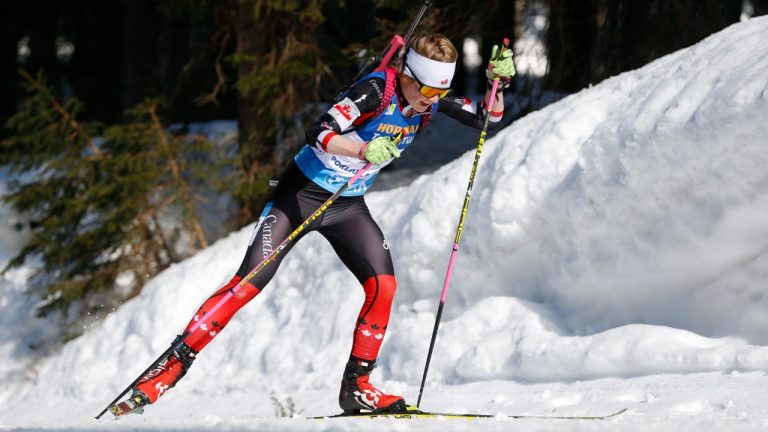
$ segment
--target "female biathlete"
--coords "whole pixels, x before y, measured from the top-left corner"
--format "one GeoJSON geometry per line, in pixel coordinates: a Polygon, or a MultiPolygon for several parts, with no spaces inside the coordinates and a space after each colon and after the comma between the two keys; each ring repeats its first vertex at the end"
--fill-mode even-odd
{"type": "MultiPolygon", "coordinates": [[[[366,410],[381,412],[406,410],[403,397],[384,393],[369,382],[387,326],[397,285],[391,256],[381,230],[370,214],[364,198],[379,171],[405,150],[434,113],[442,112],[467,125],[481,130],[490,100],[490,127],[497,126],[503,115],[502,84],[496,95],[490,95],[490,87],[481,103],[449,94],[458,54],[453,44],[441,34],[423,34],[412,38],[399,65],[386,71],[371,73],[352,85],[341,98],[306,131],[307,142],[284,172],[255,229],[243,261],[234,277],[204,303],[187,326],[187,332],[226,293],[234,287],[258,264],[272,252],[273,245],[285,238],[367,163],[373,164],[359,181],[349,187],[302,235],[314,229],[326,238],[340,258],[363,286],[365,299],[355,326],[351,353],[342,376],[339,403],[344,412],[366,410]],[[398,143],[395,138],[401,131],[406,133],[398,143]]],[[[245,284],[225,303],[192,332],[167,359],[140,379],[127,403],[132,410],[154,402],[184,375],[199,352],[224,328],[235,313],[263,290],[277,270],[284,253],[245,284]]],[[[497,78],[508,84],[515,72],[511,49],[490,62],[486,75],[490,80],[497,78]]]]}

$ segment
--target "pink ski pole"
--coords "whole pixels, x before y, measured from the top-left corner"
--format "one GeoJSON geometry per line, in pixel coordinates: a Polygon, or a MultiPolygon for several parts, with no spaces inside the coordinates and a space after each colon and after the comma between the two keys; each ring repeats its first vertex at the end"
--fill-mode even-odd
{"type": "MultiPolygon", "coordinates": [[[[447,297],[449,287],[459,247],[460,241],[468,210],[471,194],[474,184],[475,177],[483,147],[490,117],[492,104],[491,99],[495,98],[499,82],[498,78],[493,80],[488,106],[488,110],[480,136],[470,174],[466,193],[449,262],[443,286],[439,305],[431,339],[416,406],[419,407],[437,335],[442,314],[447,297]]],[[[509,44],[509,40],[505,37],[503,45],[499,52],[499,57],[509,44]]]]}

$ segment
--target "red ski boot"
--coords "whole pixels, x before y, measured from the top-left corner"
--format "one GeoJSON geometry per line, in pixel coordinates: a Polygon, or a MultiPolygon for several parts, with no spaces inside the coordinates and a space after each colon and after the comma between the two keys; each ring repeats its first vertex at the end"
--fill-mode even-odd
{"type": "Polygon", "coordinates": [[[153,403],[166,391],[171,388],[184,376],[194,360],[197,353],[183,341],[180,346],[166,359],[162,361],[152,370],[142,377],[133,392],[140,392],[147,397],[149,403],[153,403]]]}
{"type": "Polygon", "coordinates": [[[198,353],[182,342],[180,346],[173,351],[170,356],[162,360],[157,366],[142,377],[134,389],[132,395],[126,400],[111,406],[109,409],[116,417],[132,413],[141,414],[144,406],[155,402],[166,391],[171,388],[184,376],[198,353]]]}
{"type": "Polygon", "coordinates": [[[359,413],[361,409],[376,412],[405,412],[407,407],[403,397],[385,394],[369,383],[369,377],[376,364],[372,362],[351,357],[346,366],[341,384],[339,403],[345,414],[359,413]]]}

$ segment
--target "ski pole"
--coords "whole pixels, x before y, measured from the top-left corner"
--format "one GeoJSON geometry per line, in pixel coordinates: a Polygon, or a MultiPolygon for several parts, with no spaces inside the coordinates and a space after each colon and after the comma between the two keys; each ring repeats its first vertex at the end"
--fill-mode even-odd
{"type": "MultiPolygon", "coordinates": [[[[178,349],[186,338],[195,331],[233,296],[251,279],[269,264],[274,261],[284,248],[296,239],[306,228],[326,211],[337,198],[353,184],[359,180],[372,165],[369,161],[336,192],[329,198],[310,216],[290,234],[265,258],[258,264],[235,286],[210,309],[191,327],[176,339],[166,351],[159,357],[94,418],[98,419],[125,394],[133,388],[141,379],[145,375],[157,366],[162,360],[170,355],[174,350],[178,349]]],[[[399,143],[404,135],[401,131],[394,139],[395,144],[399,143]]]]}
{"type": "MultiPolygon", "coordinates": [[[[494,78],[491,90],[486,114],[476,150],[472,167],[470,172],[468,185],[457,229],[454,243],[450,257],[439,304],[432,334],[416,407],[419,408],[431,359],[447,295],[459,247],[461,236],[466,219],[471,195],[480,158],[484,144],[493,104],[491,100],[495,100],[499,82],[499,78],[494,78]]],[[[504,38],[503,45],[497,55],[499,59],[501,53],[509,46],[509,39],[504,38]]]]}
{"type": "MultiPolygon", "coordinates": [[[[382,54],[375,58],[380,59],[379,66],[373,70],[377,71],[384,70],[390,62],[393,56],[397,55],[398,57],[403,54],[401,50],[409,41],[415,29],[425,13],[432,5],[432,0],[424,0],[420,9],[413,21],[411,23],[404,37],[396,34],[392,39],[382,54]]],[[[358,79],[362,77],[363,76],[359,76],[358,79]]]]}
{"type": "MultiPolygon", "coordinates": [[[[133,388],[141,379],[144,376],[157,366],[160,362],[171,354],[178,346],[175,340],[168,349],[159,357],[146,369],[127,387],[111,402],[94,418],[97,420],[106,413],[109,408],[119,401],[122,396],[133,388]]],[[[180,336],[185,338],[188,336],[188,332],[180,336]]]]}
{"type": "Polygon", "coordinates": [[[432,6],[433,0],[423,0],[422,5],[416,17],[412,22],[406,33],[404,40],[407,41],[409,40],[418,24],[427,10],[432,6]]]}

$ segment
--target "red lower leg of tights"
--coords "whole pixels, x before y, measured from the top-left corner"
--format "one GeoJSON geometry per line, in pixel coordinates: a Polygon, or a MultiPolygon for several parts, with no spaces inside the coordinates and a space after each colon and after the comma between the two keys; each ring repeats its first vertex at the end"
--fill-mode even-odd
{"type": "Polygon", "coordinates": [[[378,275],[370,278],[362,284],[366,295],[365,302],[360,312],[354,334],[352,354],[355,357],[375,362],[386,331],[390,315],[392,302],[397,288],[396,278],[392,275],[378,275]]]}
{"type": "MultiPolygon", "coordinates": [[[[186,338],[185,343],[198,352],[204,348],[224,327],[230,320],[236,312],[262,291],[250,283],[246,282],[234,295],[217,310],[213,313],[208,315],[203,323],[191,334],[186,338]]],[[[242,279],[240,276],[234,276],[227,284],[206,300],[186,327],[185,333],[212,308],[218,303],[220,299],[239,284],[242,279]]]]}
{"type": "MultiPolygon", "coordinates": [[[[392,275],[378,275],[370,278],[363,283],[366,298],[359,315],[354,335],[352,355],[359,358],[374,361],[377,357],[388,324],[392,303],[397,287],[396,278],[392,275]]],[[[188,336],[185,341],[192,349],[198,352],[204,348],[225,326],[238,310],[259,294],[261,290],[249,283],[245,283],[237,293],[233,296],[216,311],[205,319],[204,323],[200,325],[196,331],[188,336]]],[[[234,276],[230,282],[215,293],[203,304],[188,325],[185,331],[187,331],[200,319],[231,289],[241,282],[242,277],[234,276]]]]}
{"type": "MultiPolygon", "coordinates": [[[[258,294],[260,290],[251,284],[246,283],[225,303],[217,310],[205,318],[205,322],[200,325],[196,331],[188,336],[184,342],[197,352],[207,345],[224,327],[239,309],[241,308],[258,294]]],[[[162,362],[145,376],[136,388],[142,392],[153,403],[168,389],[174,386],[177,381],[185,374],[184,367],[176,357],[172,356],[162,362]]],[[[185,330],[185,333],[212,308],[225,295],[241,281],[241,277],[235,276],[223,287],[211,296],[200,308],[185,330]]]]}

